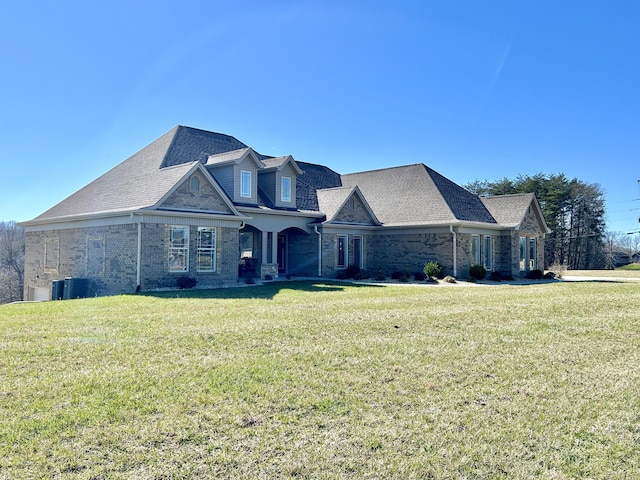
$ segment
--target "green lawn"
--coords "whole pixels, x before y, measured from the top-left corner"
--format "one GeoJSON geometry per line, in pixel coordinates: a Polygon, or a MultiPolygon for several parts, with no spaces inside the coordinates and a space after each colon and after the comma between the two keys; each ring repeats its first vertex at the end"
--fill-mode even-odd
{"type": "Polygon", "coordinates": [[[366,286],[305,282],[282,283],[214,291],[184,291],[155,296],[128,296],[0,306],[0,478],[143,479],[195,478],[546,479],[640,479],[640,287],[639,283],[565,282],[520,286],[366,286]]]}

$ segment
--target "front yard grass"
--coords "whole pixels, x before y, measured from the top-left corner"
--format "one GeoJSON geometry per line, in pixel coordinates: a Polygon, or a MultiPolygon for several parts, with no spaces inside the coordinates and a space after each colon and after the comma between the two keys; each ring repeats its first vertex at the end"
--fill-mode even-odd
{"type": "Polygon", "coordinates": [[[418,286],[366,286],[312,282],[284,282],[252,287],[211,291],[183,291],[154,296],[127,296],[0,306],[0,478],[68,478],[72,479],[145,478],[397,478],[550,479],[589,478],[640,478],[640,289],[638,283],[566,282],[533,285],[466,288],[418,286]]]}

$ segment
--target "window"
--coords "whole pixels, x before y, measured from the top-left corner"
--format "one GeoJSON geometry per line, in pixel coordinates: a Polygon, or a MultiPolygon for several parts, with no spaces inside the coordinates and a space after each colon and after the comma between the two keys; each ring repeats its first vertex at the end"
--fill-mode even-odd
{"type": "Polygon", "coordinates": [[[205,227],[199,227],[198,230],[197,255],[197,270],[200,272],[214,272],[216,268],[216,232],[215,228],[205,227]]]}
{"type": "Polygon", "coordinates": [[[472,235],[471,258],[471,264],[480,264],[481,260],[481,256],[480,235],[472,235]]]}
{"type": "Polygon", "coordinates": [[[199,177],[195,176],[192,176],[190,180],[190,191],[193,192],[198,192],[200,189],[200,181],[199,177]]]}
{"type": "Polygon", "coordinates": [[[483,254],[484,266],[488,271],[492,270],[492,236],[484,236],[484,249],[483,254]]]}
{"type": "Polygon", "coordinates": [[[168,266],[169,272],[184,272],[188,271],[189,241],[189,227],[185,226],[170,226],[169,233],[168,266]]]}
{"type": "Polygon", "coordinates": [[[519,242],[519,267],[521,271],[525,270],[525,264],[526,252],[526,237],[520,237],[519,242]]]}
{"type": "Polygon", "coordinates": [[[530,238],[529,241],[529,266],[530,270],[534,270],[537,268],[537,264],[536,260],[537,256],[537,249],[536,238],[530,238]]]}
{"type": "Polygon", "coordinates": [[[337,268],[346,268],[347,264],[347,256],[346,252],[347,236],[337,236],[337,268]]]}
{"type": "Polygon", "coordinates": [[[291,178],[289,177],[282,177],[281,180],[281,201],[284,202],[291,202],[291,178]]]}
{"type": "Polygon", "coordinates": [[[241,172],[241,189],[240,193],[241,197],[250,198],[252,189],[251,182],[251,172],[243,170],[241,172]]]}

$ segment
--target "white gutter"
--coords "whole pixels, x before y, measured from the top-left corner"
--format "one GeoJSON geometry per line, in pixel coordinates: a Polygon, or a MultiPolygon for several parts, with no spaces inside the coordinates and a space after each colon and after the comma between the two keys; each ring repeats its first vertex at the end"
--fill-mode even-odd
{"type": "Polygon", "coordinates": [[[452,235],[453,245],[453,277],[457,278],[457,235],[453,227],[453,225],[449,225],[450,231],[452,235]]]}
{"type": "Polygon", "coordinates": [[[318,277],[322,277],[322,235],[318,228],[318,224],[314,225],[314,230],[315,232],[318,236],[318,277]]]}

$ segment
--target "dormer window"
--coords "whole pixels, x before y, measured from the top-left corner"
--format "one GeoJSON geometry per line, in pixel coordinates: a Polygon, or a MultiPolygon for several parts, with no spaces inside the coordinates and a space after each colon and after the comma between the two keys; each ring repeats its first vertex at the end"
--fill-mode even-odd
{"type": "Polygon", "coordinates": [[[241,184],[240,193],[241,197],[251,198],[251,171],[241,170],[241,184]]]}
{"type": "Polygon", "coordinates": [[[282,177],[281,180],[281,201],[284,202],[291,202],[291,178],[289,177],[282,177]]]}

